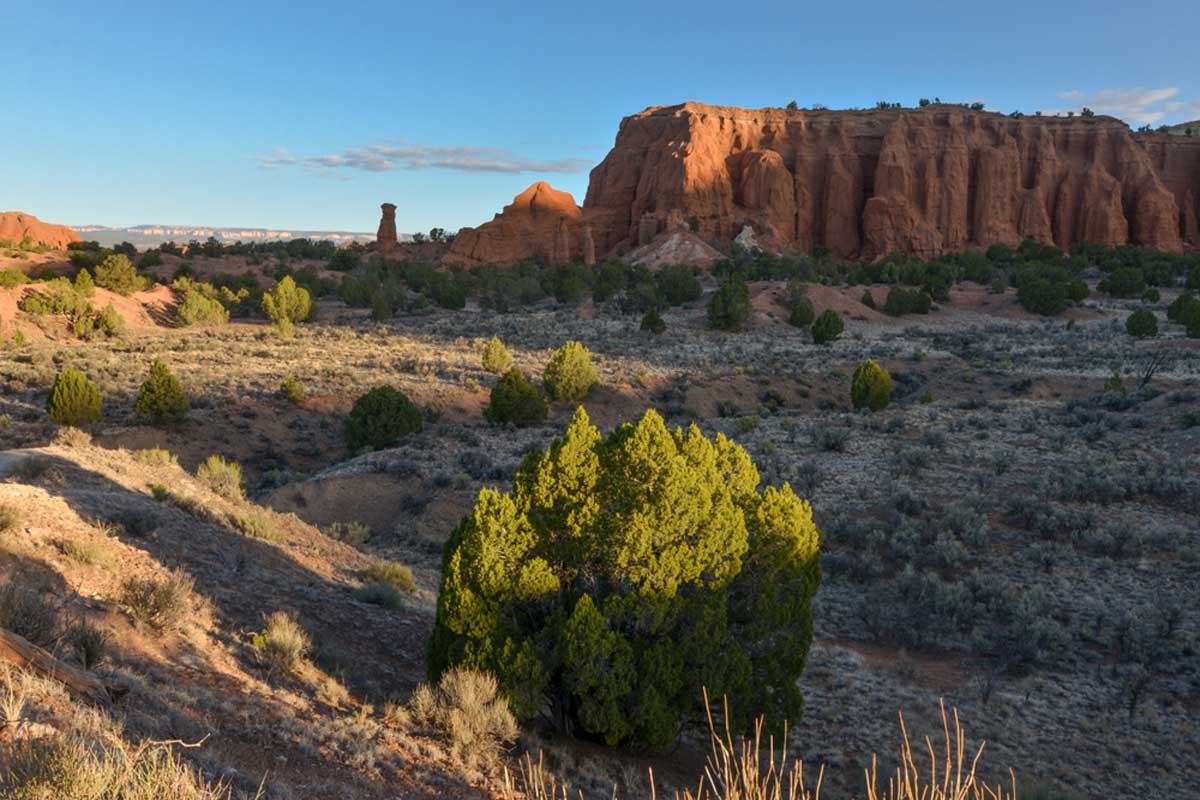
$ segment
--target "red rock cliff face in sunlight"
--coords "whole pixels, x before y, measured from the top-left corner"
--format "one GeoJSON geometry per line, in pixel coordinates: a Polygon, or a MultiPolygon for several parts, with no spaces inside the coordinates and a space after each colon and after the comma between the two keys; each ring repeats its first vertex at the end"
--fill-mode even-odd
{"type": "Polygon", "coordinates": [[[468,265],[485,264],[510,264],[526,259],[542,259],[552,263],[565,263],[576,258],[586,258],[594,249],[580,209],[570,194],[555,189],[547,183],[539,181],[522,192],[491,221],[476,228],[465,228],[460,230],[444,262],[468,265]]]}
{"type": "Polygon", "coordinates": [[[1026,237],[1067,248],[1081,242],[1120,244],[1129,242],[1172,251],[1200,243],[1196,227],[1200,189],[1200,144],[1160,134],[1135,136],[1125,124],[1110,117],[1012,117],[947,105],[876,111],[749,110],[689,103],[648,109],[622,121],[613,150],[592,172],[583,210],[600,256],[637,246],[652,231],[662,232],[678,220],[695,219],[701,236],[726,246],[746,223],[779,246],[824,246],[842,258],[875,258],[894,251],[928,256],[996,243],[1017,244],[1026,237]]]}
{"type": "Polygon", "coordinates": [[[57,250],[65,249],[69,243],[81,241],[80,235],[66,226],[43,222],[36,217],[22,212],[13,211],[11,212],[0,212],[0,239],[19,243],[27,236],[31,237],[35,245],[44,245],[57,250]]]}

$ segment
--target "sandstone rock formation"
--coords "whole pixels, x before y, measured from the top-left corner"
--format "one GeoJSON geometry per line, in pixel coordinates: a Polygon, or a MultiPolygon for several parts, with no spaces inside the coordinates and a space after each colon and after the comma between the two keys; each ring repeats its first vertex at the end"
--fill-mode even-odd
{"type": "Polygon", "coordinates": [[[450,254],[460,263],[506,263],[532,257],[558,261],[580,257],[589,249],[599,258],[626,253],[679,231],[686,220],[702,240],[726,249],[747,224],[760,242],[807,251],[821,245],[840,258],[874,259],[893,252],[930,256],[998,243],[1014,245],[1027,238],[1068,249],[1079,243],[1138,244],[1170,251],[1200,245],[1200,138],[1134,132],[1112,117],[1013,117],[937,103],[923,108],[858,111],[746,109],[687,104],[651,108],[622,120],[613,149],[593,171],[582,210],[566,195],[536,183],[491,223],[461,232],[450,254]]]}
{"type": "Polygon", "coordinates": [[[42,222],[35,216],[17,211],[0,212],[0,239],[19,243],[28,236],[35,245],[44,245],[56,250],[64,250],[69,243],[81,241],[81,237],[73,230],[63,225],[42,222]]]}
{"type": "Polygon", "coordinates": [[[552,263],[565,263],[585,255],[585,230],[582,211],[569,193],[557,190],[540,180],[522,192],[491,221],[476,228],[465,228],[460,231],[444,261],[450,263],[472,265],[488,263],[509,264],[528,259],[543,259],[552,263]]]}
{"type": "Polygon", "coordinates": [[[377,232],[376,245],[376,251],[385,256],[392,256],[398,251],[398,238],[395,220],[396,205],[384,202],[381,206],[382,215],[380,224],[377,232]]]}
{"type": "Polygon", "coordinates": [[[1187,192],[1200,193],[1200,177],[1192,155],[1162,136],[1157,157],[1124,123],[1112,118],[1015,118],[946,105],[878,111],[747,110],[687,103],[646,110],[623,120],[613,150],[593,171],[583,211],[594,228],[599,254],[644,241],[646,231],[674,214],[698,220],[701,236],[726,243],[747,224],[776,241],[806,249],[822,244],[841,258],[872,258],[896,251],[926,256],[996,243],[1016,244],[1026,237],[1067,248],[1080,242],[1135,243],[1177,252],[1186,238],[1198,245],[1188,230],[1187,192]]]}

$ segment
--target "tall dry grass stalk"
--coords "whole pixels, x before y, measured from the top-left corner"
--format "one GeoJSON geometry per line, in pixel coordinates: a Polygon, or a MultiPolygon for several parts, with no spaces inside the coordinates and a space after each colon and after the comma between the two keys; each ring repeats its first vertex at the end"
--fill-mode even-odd
{"type": "MultiPolygon", "coordinates": [[[[824,776],[824,764],[818,770],[815,785],[809,787],[805,782],[803,761],[789,757],[786,751],[786,727],[778,749],[773,736],[763,737],[763,719],[757,720],[753,737],[734,740],[728,724],[728,701],[724,701],[724,732],[718,731],[706,691],[705,706],[710,732],[710,752],[696,788],[675,793],[675,800],[819,800],[824,776]]],[[[902,738],[901,759],[894,776],[888,779],[886,790],[880,792],[876,759],[865,773],[867,800],[1016,800],[1016,779],[1012,774],[1012,789],[987,785],[975,774],[985,745],[975,751],[967,769],[968,749],[956,709],[953,713],[953,733],[944,703],[940,704],[945,745],[939,751],[929,737],[924,738],[929,758],[928,779],[925,783],[901,713],[900,724],[902,738]]],[[[515,775],[504,769],[504,800],[576,800],[570,789],[545,768],[541,753],[536,760],[527,752],[519,762],[515,775]]],[[[658,800],[652,770],[649,776],[649,800],[658,800]]],[[[582,791],[578,791],[577,800],[585,800],[582,791]]]]}

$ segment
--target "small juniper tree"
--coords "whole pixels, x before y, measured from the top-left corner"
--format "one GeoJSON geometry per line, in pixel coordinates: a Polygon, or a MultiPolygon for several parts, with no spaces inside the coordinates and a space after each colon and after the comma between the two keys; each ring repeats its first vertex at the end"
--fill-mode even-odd
{"type": "Polygon", "coordinates": [[[724,284],[712,295],[707,310],[707,316],[710,327],[727,331],[738,330],[744,327],[749,318],[751,309],[748,286],[742,281],[729,281],[724,284]]]}
{"type": "Polygon", "coordinates": [[[146,288],[146,279],[139,275],[127,256],[123,254],[114,254],[108,256],[96,266],[94,280],[95,285],[122,295],[128,295],[146,288]]]}
{"type": "Polygon", "coordinates": [[[887,406],[890,400],[892,386],[889,372],[871,359],[858,366],[853,375],[851,387],[851,399],[855,409],[869,408],[873,411],[881,410],[887,406]]]}
{"type": "Polygon", "coordinates": [[[747,453],[722,435],[709,441],[698,428],[670,431],[655,410],[603,438],[580,407],[567,431],[544,452],[531,454],[518,470],[510,494],[486,488],[446,544],[438,609],[428,655],[429,677],[434,681],[456,666],[492,672],[516,716],[529,719],[546,710],[559,725],[615,744],[628,741],[659,748],[671,744],[687,718],[698,713],[702,689],[735,699],[731,724],[742,725],[760,713],[774,722],[800,719],[803,701],[798,684],[813,634],[811,600],[820,582],[820,538],[808,505],[786,486],[758,491],[759,475],[747,453]]]}
{"type": "Polygon", "coordinates": [[[844,325],[840,316],[832,309],[826,309],[816,320],[813,324],[811,330],[814,343],[819,344],[827,344],[837,339],[844,330],[844,325]]]}
{"type": "Polygon", "coordinates": [[[291,276],[285,276],[263,295],[261,306],[262,311],[275,325],[281,336],[290,336],[294,331],[294,324],[306,320],[312,309],[312,300],[308,290],[297,285],[291,276]]]}
{"type": "Polygon", "coordinates": [[[401,438],[419,430],[423,424],[422,412],[400,390],[384,385],[371,390],[356,401],[348,417],[345,430],[345,440],[348,448],[356,450],[366,447],[381,449],[396,446],[401,438]]]}
{"type": "Polygon", "coordinates": [[[1157,318],[1153,312],[1148,309],[1137,309],[1127,319],[1125,327],[1127,334],[1136,338],[1152,338],[1158,336],[1158,327],[1157,318]]]}
{"type": "Polygon", "coordinates": [[[590,350],[578,341],[568,341],[558,348],[553,354],[543,376],[544,385],[549,396],[558,401],[576,401],[585,397],[598,382],[598,375],[590,359],[590,350]]]}
{"type": "Polygon", "coordinates": [[[501,375],[507,372],[512,364],[512,356],[501,340],[494,335],[486,344],[483,350],[481,360],[483,369],[495,375],[501,375]]]}
{"type": "Polygon", "coordinates": [[[97,386],[87,379],[83,373],[74,369],[67,369],[58,375],[52,386],[47,402],[47,411],[51,418],[60,424],[78,427],[97,422],[101,419],[101,394],[97,386]]]}
{"type": "Polygon", "coordinates": [[[157,424],[172,423],[182,421],[190,410],[190,402],[178,380],[170,371],[165,363],[159,359],[155,359],[150,368],[149,375],[140,387],[135,405],[135,413],[157,424]]]}
{"type": "Polygon", "coordinates": [[[640,330],[657,335],[665,333],[667,325],[657,310],[651,309],[645,313],[640,323],[640,330]]]}
{"type": "Polygon", "coordinates": [[[490,404],[484,412],[485,419],[496,425],[511,424],[518,428],[534,426],[542,423],[546,420],[548,411],[546,402],[536,388],[529,383],[518,369],[513,368],[506,373],[492,390],[490,404]]]}

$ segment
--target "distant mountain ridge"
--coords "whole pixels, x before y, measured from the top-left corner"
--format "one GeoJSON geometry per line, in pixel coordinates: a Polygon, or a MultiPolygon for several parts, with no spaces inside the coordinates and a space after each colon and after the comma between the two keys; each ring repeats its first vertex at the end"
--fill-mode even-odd
{"type": "MultiPolygon", "coordinates": [[[[168,241],[183,244],[191,240],[205,240],[212,237],[223,243],[246,242],[264,242],[304,238],[333,241],[340,244],[374,242],[375,233],[336,231],[317,231],[294,229],[273,229],[188,225],[144,224],[127,227],[115,227],[96,225],[80,225],[71,227],[85,239],[95,241],[106,246],[126,242],[142,247],[153,247],[168,241]]],[[[401,234],[399,240],[412,238],[401,234]]]]}

